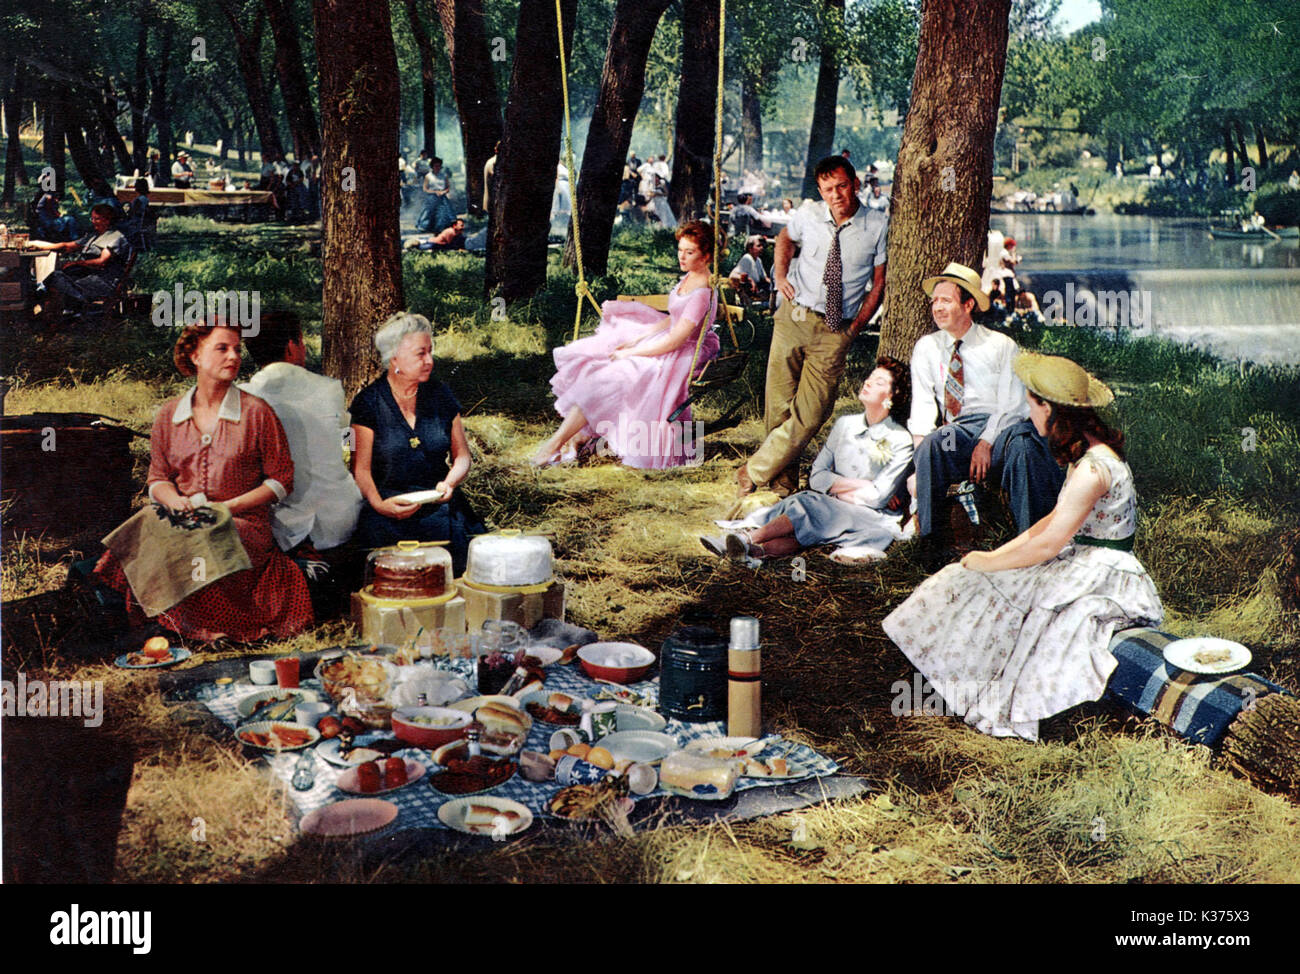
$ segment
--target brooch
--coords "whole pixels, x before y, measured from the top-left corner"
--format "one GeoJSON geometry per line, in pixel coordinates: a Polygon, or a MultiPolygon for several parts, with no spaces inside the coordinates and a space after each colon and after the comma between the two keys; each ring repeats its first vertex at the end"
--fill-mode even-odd
{"type": "Polygon", "coordinates": [[[882,439],[875,441],[867,447],[867,454],[876,463],[882,466],[887,465],[892,457],[892,449],[887,441],[882,439]]]}

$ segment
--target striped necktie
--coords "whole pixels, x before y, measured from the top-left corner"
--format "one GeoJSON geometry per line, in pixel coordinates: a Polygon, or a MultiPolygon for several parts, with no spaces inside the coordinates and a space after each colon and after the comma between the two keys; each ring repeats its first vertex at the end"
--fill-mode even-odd
{"type": "Polygon", "coordinates": [[[835,228],[830,249],[824,270],[823,281],[826,291],[825,325],[832,332],[839,332],[843,324],[842,302],[843,296],[842,262],[839,238],[840,233],[848,224],[847,222],[835,228]]]}
{"type": "Polygon", "coordinates": [[[963,363],[960,351],[961,340],[957,340],[954,345],[952,355],[948,366],[944,389],[944,401],[945,411],[949,420],[957,418],[960,414],[964,400],[964,380],[963,363]]]}

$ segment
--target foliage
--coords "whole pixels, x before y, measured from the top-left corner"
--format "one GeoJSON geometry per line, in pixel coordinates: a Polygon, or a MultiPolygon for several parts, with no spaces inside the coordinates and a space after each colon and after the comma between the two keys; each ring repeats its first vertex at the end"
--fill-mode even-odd
{"type": "Polygon", "coordinates": [[[1258,189],[1253,201],[1254,210],[1263,216],[1269,224],[1289,226],[1300,225],[1300,190],[1293,189],[1285,182],[1279,181],[1265,184],[1258,189]]]}

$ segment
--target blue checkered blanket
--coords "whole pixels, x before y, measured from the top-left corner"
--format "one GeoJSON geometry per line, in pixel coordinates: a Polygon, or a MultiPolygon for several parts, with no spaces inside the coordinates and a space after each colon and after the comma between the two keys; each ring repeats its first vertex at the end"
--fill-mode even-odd
{"type": "Polygon", "coordinates": [[[1244,709],[1252,707],[1257,699],[1267,694],[1288,691],[1256,674],[1239,672],[1219,677],[1190,673],[1167,663],[1162,655],[1164,647],[1179,637],[1148,628],[1120,631],[1113,638],[1109,649],[1119,662],[1108,683],[1107,691],[1139,712],[1150,716],[1190,741],[1210,745],[1218,743],[1235,717],[1244,709]]]}
{"type": "MultiPolygon", "coordinates": [[[[437,817],[438,807],[452,799],[431,788],[428,774],[420,781],[381,796],[399,807],[398,817],[386,832],[415,828],[446,828],[437,817]]],[[[299,816],[325,805],[356,796],[336,788],[336,780],[344,770],[316,756],[314,763],[315,786],[309,791],[287,790],[299,816]]],[[[528,807],[535,815],[550,816],[545,807],[561,787],[553,782],[534,783],[517,774],[490,792],[494,796],[515,800],[528,807]]],[[[209,686],[200,696],[205,705],[228,726],[234,728],[240,720],[237,708],[239,701],[255,691],[267,689],[244,682],[223,687],[209,686]]],[[[569,666],[553,666],[547,670],[546,689],[580,697],[596,697],[611,687],[589,680],[576,663],[569,666]]],[[[805,745],[786,743],[790,763],[808,769],[808,778],[835,774],[839,765],[805,745]]],[[[664,732],[685,746],[695,740],[726,735],[725,722],[691,723],[670,720],[664,732]]],[[[452,671],[474,687],[477,677],[471,661],[442,659],[415,665],[452,671]]],[[[289,783],[300,752],[265,755],[275,778],[289,783]]],[[[523,749],[546,753],[555,727],[536,721],[523,749]]],[[[654,705],[658,700],[658,679],[633,684],[628,687],[654,705]]],[[[757,779],[745,777],[737,781],[737,790],[780,785],[793,779],[757,779]]],[[[400,753],[419,762],[430,771],[436,769],[428,750],[413,748],[400,753]]],[[[321,691],[319,680],[303,679],[302,687],[321,691]]],[[[363,744],[385,734],[358,735],[357,742],[363,744]]],[[[656,789],[649,797],[663,796],[667,793],[656,789]]]]}

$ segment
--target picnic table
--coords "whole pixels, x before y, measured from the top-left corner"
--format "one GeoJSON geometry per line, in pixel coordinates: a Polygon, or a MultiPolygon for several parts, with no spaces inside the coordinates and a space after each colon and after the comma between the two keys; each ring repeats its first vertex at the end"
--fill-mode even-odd
{"type": "MultiPolygon", "coordinates": [[[[430,773],[437,769],[427,749],[411,747],[399,754],[417,761],[427,769],[423,778],[395,791],[375,796],[395,803],[399,814],[392,824],[370,836],[381,839],[411,829],[449,830],[438,817],[438,807],[461,796],[445,796],[430,786],[430,773]]],[[[789,759],[809,772],[800,779],[739,778],[732,801],[753,790],[814,784],[838,771],[838,764],[803,744],[789,744],[789,759]]],[[[346,771],[317,756],[314,760],[315,783],[309,791],[287,790],[298,818],[320,807],[360,796],[339,790],[336,780],[346,771]]],[[[536,783],[518,774],[486,794],[513,800],[527,806],[538,820],[568,821],[551,817],[546,806],[563,787],[553,781],[536,783]]],[[[207,683],[196,696],[216,717],[233,730],[239,722],[238,701],[252,693],[269,688],[244,681],[221,687],[207,683]]],[[[609,686],[588,679],[576,662],[567,666],[555,665],[548,668],[545,690],[564,692],[576,698],[594,696],[609,686]]],[[[669,720],[664,732],[684,746],[695,740],[726,735],[725,721],[691,723],[669,720]]],[[[414,676],[436,669],[452,671],[472,688],[477,680],[472,660],[441,657],[408,666],[414,676]]],[[[264,754],[273,777],[289,784],[302,751],[264,754]]],[[[802,807],[826,797],[838,797],[864,790],[856,778],[852,788],[821,787],[790,802],[787,794],[785,808],[802,807]]],[[[536,720],[522,749],[548,753],[550,737],[558,727],[536,720]]],[[[658,678],[630,685],[628,689],[653,702],[658,700],[658,678]]],[[[665,799],[669,794],[658,788],[647,796],[630,796],[639,803],[665,799]]],[[[356,744],[363,745],[379,737],[390,737],[389,731],[357,735],[356,744]]],[[[302,679],[301,687],[320,691],[319,680],[302,679]]],[[[698,801],[690,805],[716,806],[721,803],[698,801]]],[[[783,808],[772,807],[767,814],[783,808]]]]}
{"type": "MultiPolygon", "coordinates": [[[[273,194],[269,191],[255,190],[213,190],[193,188],[187,189],[170,187],[151,189],[148,195],[151,205],[183,207],[189,206],[263,204],[270,205],[273,200],[273,194]]],[[[137,196],[133,189],[117,189],[114,194],[122,203],[128,203],[137,196]]]]}

